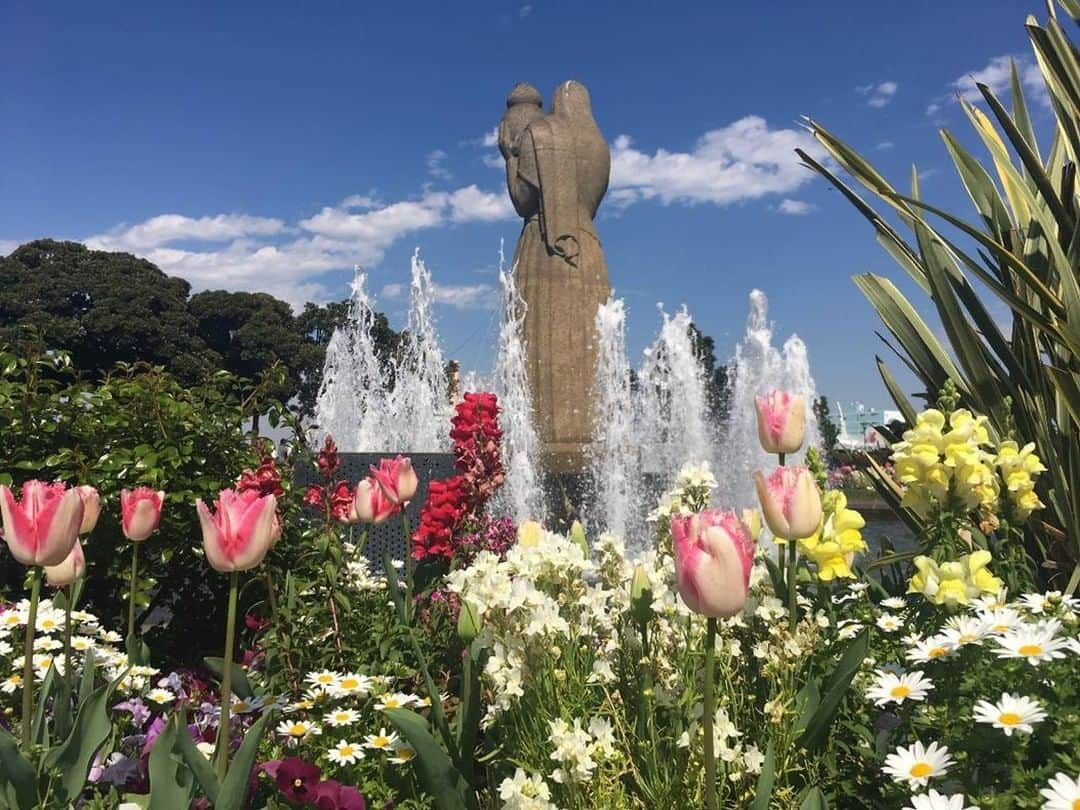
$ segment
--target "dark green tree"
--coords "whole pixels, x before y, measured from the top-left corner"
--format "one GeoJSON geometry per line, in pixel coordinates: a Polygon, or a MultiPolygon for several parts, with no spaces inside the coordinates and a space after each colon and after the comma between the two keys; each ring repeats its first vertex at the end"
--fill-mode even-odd
{"type": "Polygon", "coordinates": [[[0,344],[18,345],[30,338],[50,348],[70,350],[75,367],[100,378],[118,362],[145,361],[166,366],[184,382],[194,382],[214,367],[203,343],[196,335],[195,320],[188,308],[189,285],[185,280],[168,276],[151,263],[128,254],[93,251],[79,243],[44,239],[24,244],[0,262],[0,344]]]}
{"type": "Polygon", "coordinates": [[[813,402],[812,409],[820,430],[823,446],[826,453],[830,453],[836,448],[839,437],[839,428],[832,419],[829,403],[825,396],[821,395],[813,402]]]}
{"type": "Polygon", "coordinates": [[[702,364],[705,373],[709,408],[716,421],[726,421],[730,408],[730,387],[729,370],[726,365],[718,363],[715,353],[715,342],[713,338],[702,333],[695,324],[691,324],[690,333],[695,355],[702,364]]]}

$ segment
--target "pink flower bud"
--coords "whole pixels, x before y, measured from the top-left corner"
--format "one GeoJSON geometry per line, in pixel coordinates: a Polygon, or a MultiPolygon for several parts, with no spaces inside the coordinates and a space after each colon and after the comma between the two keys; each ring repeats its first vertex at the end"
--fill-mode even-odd
{"type": "Polygon", "coordinates": [[[138,487],[133,490],[122,489],[121,496],[122,529],[125,536],[132,542],[143,542],[159,527],[165,495],[165,491],[155,491],[147,487],[138,487]]]}
{"type": "Polygon", "coordinates": [[[759,441],[766,452],[777,454],[789,454],[797,452],[804,442],[806,417],[804,400],[801,395],[793,395],[785,391],[774,390],[762,397],[755,397],[759,441]]]}
{"type": "Polygon", "coordinates": [[[58,565],[45,567],[46,580],[49,585],[58,588],[70,585],[85,573],[85,557],[80,543],[77,539],[66,559],[58,565]]]}
{"type": "Polygon", "coordinates": [[[734,511],[710,510],[696,515],[672,517],[671,528],[678,590],[683,600],[691,610],[707,617],[716,618],[734,616],[743,609],[748,595],[754,543],[746,526],[734,511]]]}
{"type": "Polygon", "coordinates": [[[387,499],[394,504],[406,503],[412,499],[418,486],[418,479],[410,459],[398,455],[395,459],[382,458],[378,467],[370,466],[372,476],[383,491],[387,499]]]}
{"type": "Polygon", "coordinates": [[[753,477],[766,524],[775,537],[786,540],[795,540],[809,537],[816,532],[822,517],[821,498],[815,480],[807,468],[795,466],[777,467],[767,479],[761,471],[755,472],[753,477]]]}
{"type": "Polygon", "coordinates": [[[196,504],[202,530],[204,550],[208,564],[221,573],[250,570],[262,562],[274,539],[276,515],[276,498],[272,495],[261,496],[254,489],[241,492],[226,488],[220,492],[213,514],[200,498],[196,504]]]}
{"type": "Polygon", "coordinates": [[[83,503],[76,489],[67,489],[63,483],[48,484],[35,479],[23,483],[20,491],[21,499],[17,502],[10,488],[0,485],[0,507],[5,539],[14,558],[20,563],[30,566],[43,566],[58,565],[64,561],[75,544],[83,518],[83,503]]]}
{"type": "Polygon", "coordinates": [[[92,532],[96,525],[101,511],[101,501],[99,493],[95,488],[89,485],[82,485],[75,488],[79,494],[83,504],[83,516],[79,534],[84,535],[92,532]]]}
{"type": "Polygon", "coordinates": [[[400,506],[391,501],[386,495],[382,487],[372,477],[357,483],[354,499],[354,507],[359,520],[366,523],[378,524],[383,522],[400,510],[400,506]]]}

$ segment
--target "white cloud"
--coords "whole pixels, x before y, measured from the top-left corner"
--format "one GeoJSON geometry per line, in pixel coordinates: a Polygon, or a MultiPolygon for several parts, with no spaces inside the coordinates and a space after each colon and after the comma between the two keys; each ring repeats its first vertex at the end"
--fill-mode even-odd
{"type": "MultiPolygon", "coordinates": [[[[476,309],[495,309],[500,301],[494,286],[489,284],[459,285],[447,285],[435,283],[432,286],[432,298],[435,302],[461,310],[476,309]]],[[[407,285],[400,283],[391,283],[383,286],[380,292],[380,300],[395,301],[406,299],[409,291],[407,285]]]]}
{"type": "MultiPolygon", "coordinates": [[[[170,274],[186,278],[196,290],[215,288],[267,291],[297,306],[309,300],[325,300],[329,293],[316,279],[319,274],[360,264],[367,266],[378,264],[392,245],[408,235],[427,229],[474,222],[492,222],[513,217],[513,209],[505,193],[486,192],[471,184],[452,191],[426,191],[419,199],[380,204],[373,196],[351,195],[336,206],[327,206],[290,229],[283,221],[229,214],[195,219],[178,215],[164,215],[87,238],[84,242],[93,249],[129,251],[146,258],[170,274]],[[191,242],[223,243],[212,246],[192,247],[191,242]]],[[[442,303],[461,308],[477,307],[483,291],[471,288],[447,288],[442,303]]]]}
{"type": "Polygon", "coordinates": [[[524,18],[528,16],[533,12],[534,8],[532,4],[525,4],[520,7],[519,12],[519,17],[524,18]]]}
{"type": "Polygon", "coordinates": [[[447,151],[440,149],[436,149],[429,153],[425,158],[429,173],[434,178],[442,180],[449,180],[453,177],[443,164],[448,156],[447,151]]]}
{"type": "Polygon", "coordinates": [[[867,105],[874,108],[882,108],[891,102],[898,90],[899,86],[895,81],[888,80],[877,83],[873,83],[856,87],[855,89],[856,93],[867,97],[867,105]]]}
{"type": "Polygon", "coordinates": [[[389,300],[395,300],[403,298],[406,292],[406,288],[404,284],[400,283],[393,283],[384,285],[380,293],[381,298],[389,300]]]}
{"type": "Polygon", "coordinates": [[[970,103],[979,103],[985,101],[976,84],[985,84],[1000,100],[1008,97],[1010,93],[1011,63],[1015,61],[1018,75],[1026,100],[1049,105],[1049,96],[1039,68],[1036,64],[1026,57],[1005,54],[991,58],[985,66],[979,69],[967,72],[950,83],[948,92],[930,103],[927,108],[927,115],[933,115],[940,111],[946,103],[953,101],[958,97],[970,103]]]}
{"type": "Polygon", "coordinates": [[[7,256],[17,248],[21,243],[16,240],[0,240],[0,258],[7,256]]]}
{"type": "Polygon", "coordinates": [[[798,200],[786,198],[782,200],[778,207],[780,213],[792,215],[805,215],[815,210],[815,206],[809,203],[798,200]]]}
{"type": "Polygon", "coordinates": [[[176,214],[158,215],[131,227],[122,225],[107,234],[96,236],[86,242],[90,248],[103,250],[137,252],[144,251],[163,244],[180,241],[203,242],[220,242],[248,236],[269,236],[279,234],[287,228],[281,219],[259,217],[240,214],[222,214],[197,218],[176,214]]]}
{"type": "Polygon", "coordinates": [[[876,144],[875,149],[880,151],[891,150],[895,146],[894,142],[887,140],[883,140],[876,144]]]}
{"type": "Polygon", "coordinates": [[[612,165],[609,198],[615,206],[625,206],[643,199],[659,199],[664,205],[674,202],[727,204],[774,194],[790,193],[810,182],[814,175],[801,166],[794,149],[799,146],[817,159],[824,159],[824,152],[808,132],[797,129],[770,129],[763,117],[746,116],[721,129],[709,131],[699,138],[692,152],[672,152],[659,148],[652,156],[635,148],[629,135],[618,135],[612,146],[612,165]]]}

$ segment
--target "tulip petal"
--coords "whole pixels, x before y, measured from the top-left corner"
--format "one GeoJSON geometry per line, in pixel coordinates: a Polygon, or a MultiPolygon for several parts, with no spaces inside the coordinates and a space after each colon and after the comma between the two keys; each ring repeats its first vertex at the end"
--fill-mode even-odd
{"type": "Polygon", "coordinates": [[[203,501],[198,498],[196,505],[202,531],[204,551],[209,565],[216,570],[222,572],[230,572],[230,561],[226,556],[222,547],[222,535],[215,517],[203,501]]]}
{"type": "Polygon", "coordinates": [[[44,510],[38,515],[37,524],[40,544],[36,554],[36,564],[46,566],[60,565],[66,559],[77,541],[83,515],[83,506],[82,499],[77,491],[73,489],[67,491],[62,497],[49,499],[44,510]],[[44,538],[40,537],[44,528],[44,538]]]}
{"type": "Polygon", "coordinates": [[[36,548],[33,523],[15,499],[11,489],[7,486],[0,486],[0,513],[2,517],[4,539],[9,547],[13,557],[23,565],[34,565],[36,548]]]}

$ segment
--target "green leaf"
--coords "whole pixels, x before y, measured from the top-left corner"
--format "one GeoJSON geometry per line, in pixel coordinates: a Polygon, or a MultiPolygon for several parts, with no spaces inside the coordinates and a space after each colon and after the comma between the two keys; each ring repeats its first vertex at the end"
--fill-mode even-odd
{"type": "Polygon", "coordinates": [[[754,799],[748,810],[769,810],[769,806],[775,781],[776,755],[774,742],[770,740],[766,753],[761,772],[756,786],[754,799]]]}
{"type": "Polygon", "coordinates": [[[426,723],[421,716],[407,709],[394,709],[383,712],[416,752],[416,763],[420,779],[426,791],[433,799],[437,810],[473,810],[476,806],[475,797],[471,795],[468,787],[461,775],[454,767],[449,755],[441,748],[429,731],[426,723]]]}
{"type": "Polygon", "coordinates": [[[0,726],[0,796],[5,806],[22,810],[33,810],[38,806],[35,770],[33,766],[19,751],[18,742],[7,730],[0,726]]]}
{"type": "Polygon", "coordinates": [[[149,810],[172,810],[189,806],[194,787],[194,776],[181,757],[176,751],[178,734],[188,735],[187,727],[179,728],[179,716],[174,714],[169,720],[165,728],[156,739],[150,755],[148,765],[150,781],[149,810]]]}
{"type": "MultiPolygon", "coordinates": [[[[231,665],[232,673],[232,692],[242,700],[251,700],[254,696],[254,691],[243,667],[233,661],[231,665]]],[[[224,660],[219,657],[204,657],[204,663],[210,671],[220,682],[224,673],[224,660]]]]}
{"type": "Polygon", "coordinates": [[[176,738],[176,746],[180,754],[192,772],[203,792],[212,805],[216,805],[221,787],[212,765],[196,746],[187,730],[186,712],[181,711],[177,713],[178,721],[178,728],[183,729],[183,733],[178,734],[176,738]]]}
{"type": "Polygon", "coordinates": [[[800,737],[799,744],[811,753],[818,749],[828,738],[828,732],[834,717],[853,679],[867,655],[869,647],[869,629],[865,629],[851,641],[827,682],[829,685],[805,732],[800,737]]]}
{"type": "Polygon", "coordinates": [[[47,726],[49,717],[47,710],[57,678],[57,674],[54,663],[51,663],[36,698],[31,728],[31,738],[35,744],[49,746],[47,726]]]}
{"type": "Polygon", "coordinates": [[[129,663],[136,666],[145,666],[150,664],[150,650],[142,638],[134,634],[130,634],[125,641],[125,650],[127,653],[129,663]]]}
{"type": "Polygon", "coordinates": [[[800,810],[828,810],[829,806],[825,796],[818,787],[812,786],[806,792],[800,806],[800,810]]]}
{"type": "Polygon", "coordinates": [[[78,703],[80,707],[84,705],[93,693],[95,668],[95,655],[92,647],[86,651],[83,661],[83,671],[80,681],[78,703]]]}
{"type": "Polygon", "coordinates": [[[252,725],[245,735],[244,739],[231,762],[225,779],[222,783],[214,804],[215,810],[243,810],[247,798],[251,773],[253,769],[261,740],[274,713],[268,710],[252,725]]]}
{"type": "Polygon", "coordinates": [[[795,728],[796,733],[803,733],[808,727],[820,704],[821,697],[818,682],[813,679],[809,679],[797,695],[795,705],[798,716],[795,728]]]}
{"type": "Polygon", "coordinates": [[[46,769],[58,768],[62,774],[60,782],[54,789],[58,802],[74,802],[85,786],[93,757],[108,738],[112,730],[108,707],[114,691],[120,680],[125,676],[126,672],[121,677],[99,688],[80,708],[75,718],[73,730],[64,743],[51,749],[42,760],[46,769]]]}

